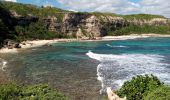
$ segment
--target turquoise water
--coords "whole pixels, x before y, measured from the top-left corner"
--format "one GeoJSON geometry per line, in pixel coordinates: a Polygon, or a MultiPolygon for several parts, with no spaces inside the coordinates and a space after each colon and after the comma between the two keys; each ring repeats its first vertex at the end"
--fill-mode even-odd
{"type": "Polygon", "coordinates": [[[118,89],[122,85],[124,81],[129,80],[135,75],[144,74],[153,74],[159,77],[164,83],[170,84],[170,38],[148,38],[144,39],[128,40],[113,41],[91,42],[80,42],[60,43],[52,44],[52,46],[47,47],[47,46],[36,48],[26,50],[17,54],[3,55],[0,56],[3,60],[7,62],[5,70],[10,72],[10,77],[14,80],[21,84],[27,84],[48,83],[55,88],[65,93],[70,96],[74,100],[82,100],[79,98],[83,98],[86,100],[97,100],[101,98],[99,94],[105,92],[105,88],[109,86],[114,89],[118,89]]]}

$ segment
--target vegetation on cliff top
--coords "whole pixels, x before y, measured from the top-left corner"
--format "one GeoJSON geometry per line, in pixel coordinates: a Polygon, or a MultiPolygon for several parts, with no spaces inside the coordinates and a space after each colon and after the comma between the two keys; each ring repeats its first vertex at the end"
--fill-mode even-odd
{"type": "Polygon", "coordinates": [[[157,15],[147,14],[135,14],[127,15],[123,15],[112,13],[107,13],[95,12],[91,12],[93,13],[89,13],[92,14],[100,18],[103,16],[104,17],[110,16],[113,17],[121,17],[125,19],[126,20],[150,20],[154,18],[167,18],[161,15],[157,15]]]}
{"type": "Polygon", "coordinates": [[[54,15],[54,16],[58,14],[59,12],[60,14],[64,12],[68,12],[68,11],[53,7],[39,7],[34,5],[28,4],[17,3],[9,2],[1,2],[7,10],[15,11],[18,15],[26,16],[30,15],[37,16],[43,16],[41,17],[46,16],[50,16],[54,15]]]}
{"type": "Polygon", "coordinates": [[[170,34],[170,26],[160,25],[161,26],[147,25],[141,25],[143,26],[137,25],[129,25],[129,26],[121,28],[119,28],[113,31],[109,31],[108,34],[109,35],[119,36],[122,35],[137,34],[142,34],[147,33],[145,34],[149,33],[162,34],[170,34]]]}
{"type": "Polygon", "coordinates": [[[166,18],[163,16],[159,15],[145,14],[134,14],[130,15],[123,15],[122,17],[126,19],[127,20],[135,20],[133,19],[140,20],[150,20],[154,18],[166,18]]]}

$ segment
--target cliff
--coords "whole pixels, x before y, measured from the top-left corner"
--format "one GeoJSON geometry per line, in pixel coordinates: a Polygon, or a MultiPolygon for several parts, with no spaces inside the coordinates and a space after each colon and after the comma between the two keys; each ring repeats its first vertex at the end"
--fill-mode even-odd
{"type": "Polygon", "coordinates": [[[91,39],[95,39],[95,37],[100,37],[108,35],[118,35],[129,34],[132,32],[143,33],[141,32],[148,33],[146,32],[154,33],[158,33],[162,32],[168,34],[170,33],[170,21],[169,19],[162,16],[156,15],[139,14],[133,15],[120,15],[108,13],[79,13],[71,12],[56,8],[48,7],[38,7],[31,5],[22,4],[14,3],[0,2],[0,28],[1,36],[0,40],[1,42],[6,39],[14,39],[18,41],[20,41],[30,39],[39,39],[62,38],[72,38],[91,39]],[[163,28],[164,31],[152,31],[155,29],[163,28]],[[143,31],[143,28],[145,28],[145,31],[143,31]],[[154,29],[149,29],[150,27],[154,29]],[[133,30],[136,29],[138,30],[133,30]]]}
{"type": "Polygon", "coordinates": [[[127,27],[130,25],[137,25],[142,26],[146,25],[153,26],[169,26],[170,24],[170,20],[166,18],[161,18],[143,19],[125,19],[124,17],[112,16],[106,15],[108,16],[96,16],[95,14],[87,13],[64,13],[64,16],[61,22],[57,21],[57,17],[53,16],[48,16],[48,17],[43,19],[45,24],[44,24],[47,28],[48,30],[58,32],[65,34],[70,37],[85,38],[93,39],[96,37],[100,37],[108,35],[108,32],[113,32],[118,29],[125,27],[127,27]]]}

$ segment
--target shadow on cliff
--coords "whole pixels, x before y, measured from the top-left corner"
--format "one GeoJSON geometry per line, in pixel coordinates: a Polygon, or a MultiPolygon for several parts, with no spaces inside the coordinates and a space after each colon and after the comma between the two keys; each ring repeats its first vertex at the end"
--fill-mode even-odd
{"type": "Polygon", "coordinates": [[[15,34],[15,30],[14,32],[15,29],[14,27],[15,25],[16,19],[11,17],[10,11],[9,11],[5,8],[3,3],[1,1],[0,4],[0,43],[1,45],[0,46],[2,46],[3,39],[4,40],[8,38],[12,38],[12,34],[13,36],[15,34]]]}

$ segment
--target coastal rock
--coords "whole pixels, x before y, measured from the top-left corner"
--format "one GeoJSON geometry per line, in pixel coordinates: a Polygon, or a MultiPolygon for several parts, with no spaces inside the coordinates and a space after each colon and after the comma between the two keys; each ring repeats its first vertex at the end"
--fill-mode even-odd
{"type": "Polygon", "coordinates": [[[59,28],[60,30],[60,26],[58,22],[57,23],[57,18],[54,16],[49,16],[45,18],[43,18],[46,28],[50,31],[58,31],[59,28]]]}
{"type": "Polygon", "coordinates": [[[61,29],[62,32],[67,34],[70,35],[78,35],[78,37],[89,37],[89,39],[94,39],[95,37],[99,37],[107,35],[107,31],[110,30],[116,30],[116,28],[119,28],[127,26],[129,23],[121,17],[117,17],[105,16],[107,17],[102,16],[99,18],[96,16],[92,14],[88,14],[74,13],[69,13],[64,15],[62,26],[61,29]],[[77,34],[77,32],[80,33],[80,32],[78,32],[81,28],[81,33],[82,34],[77,34]]]}
{"type": "Polygon", "coordinates": [[[9,39],[6,39],[3,44],[3,47],[6,48],[10,49],[17,48],[21,48],[20,43],[14,41],[9,39]]]}

